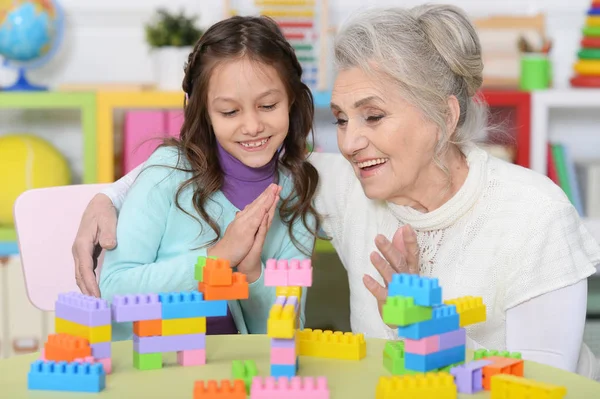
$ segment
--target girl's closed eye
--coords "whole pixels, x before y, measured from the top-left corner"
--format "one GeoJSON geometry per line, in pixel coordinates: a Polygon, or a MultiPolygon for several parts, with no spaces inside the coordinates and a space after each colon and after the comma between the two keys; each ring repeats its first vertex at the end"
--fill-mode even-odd
{"type": "Polygon", "coordinates": [[[238,111],[235,110],[231,110],[233,111],[223,111],[219,112],[224,116],[226,117],[230,117],[234,115],[236,115],[234,114],[238,111]]]}
{"type": "Polygon", "coordinates": [[[275,103],[274,104],[266,105],[261,106],[261,108],[267,111],[269,111],[274,110],[277,106],[279,104],[275,103]]]}

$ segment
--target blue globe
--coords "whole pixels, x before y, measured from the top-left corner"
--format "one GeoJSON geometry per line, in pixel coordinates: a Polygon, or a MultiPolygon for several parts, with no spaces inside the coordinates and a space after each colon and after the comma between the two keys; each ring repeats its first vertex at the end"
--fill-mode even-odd
{"type": "Polygon", "coordinates": [[[54,54],[62,39],[64,22],[62,10],[55,0],[0,0],[0,54],[4,59],[4,65],[18,69],[19,76],[16,83],[11,87],[1,89],[5,91],[45,90],[45,87],[31,85],[27,80],[25,74],[26,70],[38,67],[46,63],[54,54]]]}

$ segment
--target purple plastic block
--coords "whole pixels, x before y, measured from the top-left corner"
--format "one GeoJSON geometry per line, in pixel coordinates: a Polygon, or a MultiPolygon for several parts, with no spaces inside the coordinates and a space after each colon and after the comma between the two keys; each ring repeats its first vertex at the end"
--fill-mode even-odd
{"type": "Polygon", "coordinates": [[[103,343],[92,344],[90,345],[91,349],[91,356],[92,356],[97,359],[101,359],[110,358],[112,357],[111,342],[101,342],[103,343]]]}
{"type": "Polygon", "coordinates": [[[294,296],[290,296],[292,297],[287,297],[286,300],[285,304],[286,306],[291,304],[292,305],[296,308],[297,311],[298,305],[298,298],[294,296]]]}
{"type": "Polygon", "coordinates": [[[296,347],[296,343],[295,339],[271,339],[271,348],[294,348],[296,347]]]}
{"type": "Polygon", "coordinates": [[[173,352],[189,350],[205,349],[206,345],[206,334],[202,333],[203,334],[190,334],[167,336],[141,337],[134,334],[133,342],[134,346],[134,351],[141,354],[148,353],[158,353],[173,352]]]}
{"type": "Polygon", "coordinates": [[[285,306],[286,302],[286,297],[284,296],[278,296],[276,299],[275,304],[281,305],[282,307],[285,306]]]}
{"type": "Polygon", "coordinates": [[[480,360],[474,361],[452,368],[449,372],[455,377],[458,393],[473,394],[483,390],[483,378],[482,371],[483,367],[493,363],[493,361],[482,359],[480,360]]]}
{"type": "Polygon", "coordinates": [[[111,310],[106,300],[74,292],[65,293],[59,294],[55,306],[55,316],[59,318],[79,324],[92,327],[98,326],[111,325],[111,310]]]}
{"type": "Polygon", "coordinates": [[[460,328],[460,329],[441,334],[439,336],[439,351],[459,346],[462,346],[466,345],[466,331],[464,328],[460,328]]]}
{"type": "Polygon", "coordinates": [[[149,320],[155,320],[162,319],[162,305],[159,301],[158,294],[141,294],[137,295],[114,295],[112,303],[113,321],[118,322],[129,322],[149,320]]]}

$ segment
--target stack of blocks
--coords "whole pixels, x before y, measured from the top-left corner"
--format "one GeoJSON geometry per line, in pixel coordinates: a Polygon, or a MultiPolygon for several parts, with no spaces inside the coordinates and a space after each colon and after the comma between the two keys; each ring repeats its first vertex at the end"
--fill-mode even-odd
{"type": "Polygon", "coordinates": [[[267,334],[271,339],[271,363],[270,376],[275,377],[286,377],[290,378],[296,375],[298,368],[298,355],[296,337],[296,332],[298,328],[302,287],[308,287],[312,285],[312,269],[311,260],[281,260],[269,259],[266,264],[265,273],[265,286],[276,287],[276,300],[270,311],[267,327],[267,334]]]}

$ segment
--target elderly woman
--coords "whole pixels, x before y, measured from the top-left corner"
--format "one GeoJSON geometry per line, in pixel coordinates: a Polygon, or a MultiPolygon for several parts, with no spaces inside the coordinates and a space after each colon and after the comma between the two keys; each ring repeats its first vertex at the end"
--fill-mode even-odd
{"type": "MultiPolygon", "coordinates": [[[[487,307],[487,321],[467,328],[471,346],[522,352],[523,357],[596,378],[598,363],[582,341],[586,309],[587,279],[600,261],[600,248],[581,223],[576,211],[559,187],[533,171],[496,159],[473,143],[485,131],[486,107],[475,99],[482,82],[483,67],[480,44],[474,28],[462,11],[452,6],[436,5],[411,8],[379,9],[357,13],[336,36],[335,53],[338,70],[330,106],[337,125],[339,154],[312,154],[310,159],[320,172],[321,185],[315,201],[334,246],[349,276],[352,331],[371,337],[397,339],[397,332],[382,321],[380,311],[392,273],[409,272],[439,278],[445,298],[473,295],[482,297],[487,307]]],[[[137,171],[133,172],[96,197],[88,206],[74,248],[78,283],[84,292],[99,294],[90,270],[94,244],[114,245],[116,211],[137,171]]]]}

